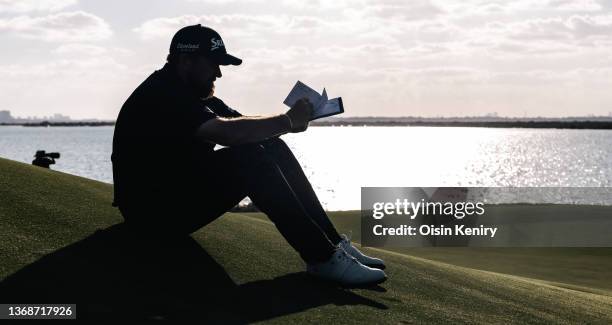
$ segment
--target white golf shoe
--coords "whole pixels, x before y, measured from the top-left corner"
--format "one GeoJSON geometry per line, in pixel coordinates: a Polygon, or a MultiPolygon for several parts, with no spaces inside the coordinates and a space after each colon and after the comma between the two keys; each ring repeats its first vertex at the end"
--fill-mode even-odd
{"type": "Polygon", "coordinates": [[[341,234],[342,240],[338,246],[346,251],[350,255],[355,258],[361,263],[369,267],[383,270],[386,267],[383,260],[376,258],[370,257],[364,254],[355,247],[351,243],[349,238],[345,234],[341,234]]]}
{"type": "Polygon", "coordinates": [[[387,278],[386,274],[381,270],[368,267],[362,264],[356,259],[348,254],[342,249],[337,249],[328,261],[320,263],[307,265],[307,272],[312,275],[323,279],[333,281],[347,287],[356,287],[377,284],[384,282],[387,278]]]}

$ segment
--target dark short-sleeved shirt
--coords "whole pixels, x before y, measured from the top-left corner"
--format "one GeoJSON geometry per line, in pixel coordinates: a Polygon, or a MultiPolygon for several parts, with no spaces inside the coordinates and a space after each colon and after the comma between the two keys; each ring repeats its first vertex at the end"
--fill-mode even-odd
{"type": "Polygon", "coordinates": [[[114,130],[112,159],[114,188],[114,206],[128,206],[149,205],[153,202],[160,204],[185,204],[193,195],[197,186],[202,186],[207,167],[206,162],[213,152],[214,144],[198,139],[195,134],[200,125],[216,116],[229,117],[237,117],[242,115],[226,105],[216,97],[204,100],[186,86],[176,74],[167,65],[153,73],[141,84],[133,92],[121,108],[114,130]]]}

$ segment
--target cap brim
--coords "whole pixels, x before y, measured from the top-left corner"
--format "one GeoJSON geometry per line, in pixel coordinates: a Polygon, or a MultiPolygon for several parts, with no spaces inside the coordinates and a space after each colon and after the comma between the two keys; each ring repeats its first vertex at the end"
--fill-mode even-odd
{"type": "Polygon", "coordinates": [[[213,57],[216,62],[220,65],[239,65],[242,63],[242,59],[240,59],[236,57],[229,54],[224,53],[224,54],[217,56],[213,57]]]}

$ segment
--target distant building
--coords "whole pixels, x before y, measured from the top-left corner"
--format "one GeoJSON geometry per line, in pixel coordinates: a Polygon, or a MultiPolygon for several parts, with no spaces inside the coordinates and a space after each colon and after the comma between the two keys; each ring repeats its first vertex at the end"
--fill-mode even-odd
{"type": "Polygon", "coordinates": [[[15,121],[15,120],[11,115],[10,111],[6,110],[2,110],[1,112],[0,110],[0,123],[11,123],[15,121]]]}
{"type": "Polygon", "coordinates": [[[67,122],[71,121],[71,118],[68,116],[63,115],[58,113],[53,114],[55,115],[49,116],[44,116],[40,119],[47,121],[52,122],[67,122]]]}
{"type": "Polygon", "coordinates": [[[45,116],[41,117],[29,116],[25,118],[19,117],[12,117],[10,110],[0,110],[0,123],[38,123],[43,121],[54,122],[69,122],[74,121],[70,117],[62,114],[56,113],[51,116],[45,116]]]}

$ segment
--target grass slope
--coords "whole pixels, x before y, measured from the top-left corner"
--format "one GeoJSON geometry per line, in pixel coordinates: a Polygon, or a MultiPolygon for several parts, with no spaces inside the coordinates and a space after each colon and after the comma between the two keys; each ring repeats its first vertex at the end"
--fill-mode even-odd
{"type": "MultiPolygon", "coordinates": [[[[389,247],[385,249],[409,255],[466,267],[537,279],[560,286],[612,296],[612,278],[609,273],[612,268],[612,248],[603,247],[599,248],[504,248],[482,247],[431,247],[409,248],[389,247]]],[[[553,213],[557,215],[570,214],[583,214],[612,216],[612,207],[606,206],[560,206],[555,209],[548,207],[528,205],[500,205],[488,209],[503,209],[524,210],[534,213],[534,209],[540,209],[542,213],[553,213]]],[[[332,218],[338,230],[347,233],[352,233],[353,240],[360,242],[360,211],[343,211],[334,213],[332,218]]],[[[265,215],[253,214],[254,217],[265,219],[265,215]]]]}
{"type": "Polygon", "coordinates": [[[0,302],[77,302],[78,318],[103,321],[117,317],[154,320],[165,319],[189,319],[192,323],[222,321],[237,323],[264,321],[275,323],[301,322],[440,323],[612,323],[612,297],[568,289],[526,278],[470,269],[389,251],[367,250],[388,262],[389,280],[381,286],[368,289],[343,290],[311,279],[303,273],[303,264],[269,221],[238,214],[228,214],[185,239],[171,244],[133,237],[119,223],[122,219],[110,205],[112,190],[110,185],[0,159],[0,302]]]}

